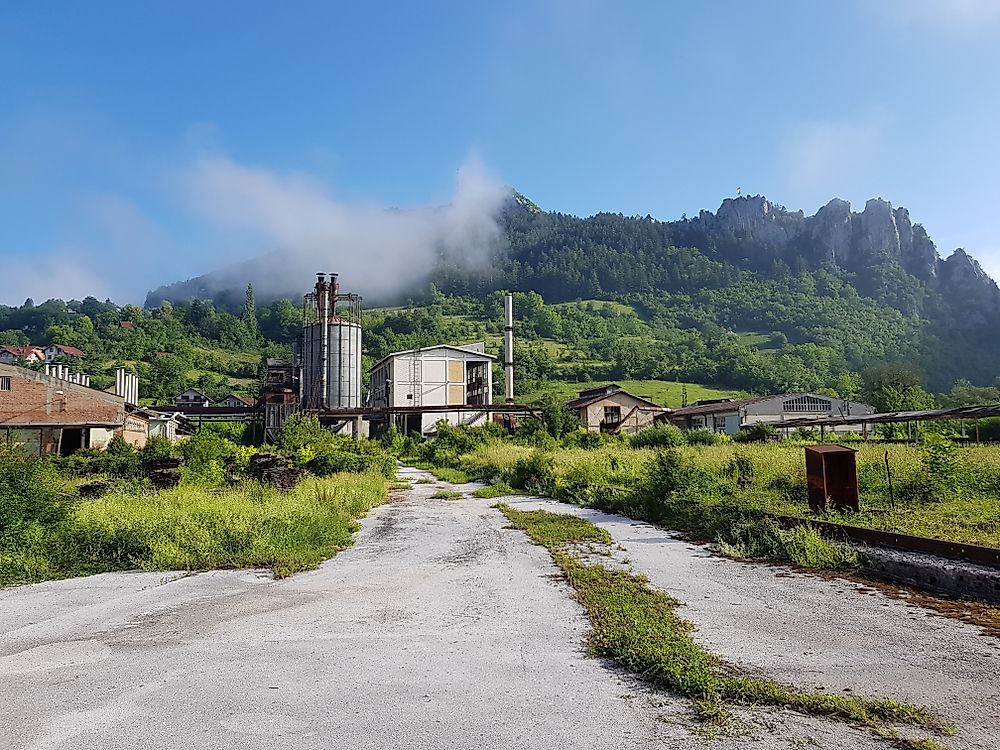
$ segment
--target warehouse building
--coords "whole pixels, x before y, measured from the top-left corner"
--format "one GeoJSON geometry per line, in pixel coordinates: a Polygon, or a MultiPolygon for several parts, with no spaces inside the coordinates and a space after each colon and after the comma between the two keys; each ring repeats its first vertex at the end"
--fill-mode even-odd
{"type": "Polygon", "coordinates": [[[81,448],[104,449],[115,434],[137,447],[145,446],[149,432],[148,418],[136,409],[137,377],[123,368],[116,372],[116,392],[106,392],[89,387],[89,377],[71,372],[63,365],[47,366],[47,371],[42,372],[0,363],[0,440],[17,446],[26,455],[69,454],[81,448]]]}
{"type": "MultiPolygon", "coordinates": [[[[875,409],[867,404],[814,393],[793,393],[738,400],[726,399],[701,401],[689,406],[674,410],[669,415],[669,421],[685,429],[708,429],[718,433],[734,435],[744,428],[759,424],[775,423],[805,417],[824,417],[848,419],[852,416],[863,416],[875,413],[875,409]]],[[[847,421],[830,429],[839,434],[862,431],[861,425],[847,421]]]]}
{"type": "Polygon", "coordinates": [[[371,367],[368,406],[375,409],[413,409],[411,413],[400,413],[391,417],[399,430],[405,434],[416,432],[428,434],[433,432],[438,421],[443,419],[451,424],[476,426],[486,423],[490,411],[466,408],[470,406],[489,406],[492,402],[492,367],[495,357],[486,353],[483,342],[464,346],[440,345],[389,354],[371,367]],[[465,407],[451,412],[440,407],[458,406],[465,407]]]}

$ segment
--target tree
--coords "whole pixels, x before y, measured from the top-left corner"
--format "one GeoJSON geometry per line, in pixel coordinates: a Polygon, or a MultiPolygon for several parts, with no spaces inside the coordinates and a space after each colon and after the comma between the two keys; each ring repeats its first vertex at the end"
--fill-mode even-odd
{"type": "Polygon", "coordinates": [[[260,340],[260,330],[257,319],[256,312],[256,308],[252,284],[248,284],[246,290],[246,299],[242,319],[255,345],[259,344],[260,340]]]}

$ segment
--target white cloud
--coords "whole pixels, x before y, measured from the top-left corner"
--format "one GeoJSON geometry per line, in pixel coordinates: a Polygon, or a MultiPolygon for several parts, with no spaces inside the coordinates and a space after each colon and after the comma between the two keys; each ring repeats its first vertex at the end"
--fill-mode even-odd
{"type": "Polygon", "coordinates": [[[935,32],[945,32],[980,33],[994,28],[1000,25],[1000,2],[996,0],[880,0],[876,2],[867,2],[862,5],[875,14],[884,22],[892,26],[910,29],[916,26],[935,32]]]}
{"type": "Polygon", "coordinates": [[[478,161],[471,161],[458,170],[454,195],[444,206],[397,209],[378,204],[345,202],[334,198],[324,183],[306,174],[278,174],[265,169],[240,164],[225,156],[204,156],[181,174],[178,183],[190,205],[222,233],[226,245],[242,239],[255,251],[280,250],[283,262],[270,264],[265,277],[251,279],[262,293],[305,288],[314,272],[340,272],[346,287],[370,295],[384,296],[397,292],[428,275],[436,260],[442,256],[467,264],[483,264],[501,240],[495,219],[507,194],[505,186],[490,177],[478,161]]]}
{"type": "Polygon", "coordinates": [[[48,253],[3,258],[3,277],[13,282],[3,285],[3,303],[17,305],[30,297],[37,303],[56,297],[63,299],[82,299],[88,295],[103,299],[110,295],[112,291],[103,272],[104,261],[88,249],[72,246],[61,246],[48,253]]]}
{"type": "Polygon", "coordinates": [[[798,198],[801,203],[808,205],[818,200],[826,200],[832,195],[845,194],[873,170],[885,147],[888,133],[888,119],[882,112],[861,117],[833,120],[820,120],[800,122],[790,127],[779,145],[777,163],[779,176],[788,194],[798,198]]]}

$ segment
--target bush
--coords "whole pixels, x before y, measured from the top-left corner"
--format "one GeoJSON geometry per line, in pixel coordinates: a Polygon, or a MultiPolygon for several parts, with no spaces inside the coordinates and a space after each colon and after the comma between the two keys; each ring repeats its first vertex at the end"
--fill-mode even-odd
{"type": "Polygon", "coordinates": [[[295,455],[300,448],[308,447],[318,452],[323,448],[335,446],[337,437],[331,431],[323,427],[316,417],[298,413],[292,415],[284,424],[277,444],[282,453],[289,456],[295,455]]]}
{"type": "Polygon", "coordinates": [[[510,483],[516,488],[536,492],[543,492],[553,486],[553,478],[554,458],[549,454],[541,450],[537,450],[528,456],[517,460],[514,464],[510,483]]]}
{"type": "Polygon", "coordinates": [[[179,449],[185,460],[185,467],[186,473],[192,474],[203,481],[211,483],[221,484],[225,478],[223,469],[226,459],[237,456],[237,446],[216,434],[211,432],[201,432],[178,443],[179,449]]]}
{"type": "Polygon", "coordinates": [[[67,515],[68,507],[65,499],[60,494],[61,480],[53,466],[45,460],[36,458],[20,458],[8,447],[0,445],[0,548],[13,546],[29,539],[37,541],[46,528],[59,524],[67,515]]]}
{"type": "Polygon", "coordinates": [[[682,430],[674,424],[663,424],[639,432],[631,436],[630,440],[631,446],[635,448],[650,447],[678,447],[685,444],[685,436],[682,430]]]}
{"type": "Polygon", "coordinates": [[[741,429],[739,433],[732,438],[737,442],[747,443],[754,442],[765,442],[777,439],[778,435],[776,428],[768,424],[758,423],[741,429]]]}
{"type": "Polygon", "coordinates": [[[720,442],[720,436],[711,430],[704,428],[698,428],[684,432],[685,439],[688,445],[714,445],[720,442]]]}

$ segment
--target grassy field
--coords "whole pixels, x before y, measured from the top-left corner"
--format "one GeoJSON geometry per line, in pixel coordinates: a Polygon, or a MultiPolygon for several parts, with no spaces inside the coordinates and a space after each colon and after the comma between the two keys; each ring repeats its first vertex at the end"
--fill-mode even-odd
{"type": "MultiPolygon", "coordinates": [[[[656,380],[617,380],[616,383],[632,394],[648,398],[658,404],[672,408],[679,408],[682,404],[685,387],[688,403],[692,403],[699,400],[730,398],[738,398],[745,395],[738,391],[711,388],[698,384],[656,380]]],[[[579,391],[605,384],[601,382],[584,383],[559,381],[549,383],[542,389],[518,396],[518,401],[529,401],[547,392],[555,394],[561,398],[567,400],[578,397],[579,391]]]]}
{"type": "MultiPolygon", "coordinates": [[[[352,543],[351,533],[357,528],[357,519],[384,500],[386,480],[374,474],[339,474],[328,478],[309,478],[289,493],[248,481],[227,489],[190,485],[156,493],[128,486],[96,500],[64,500],[58,476],[43,468],[30,480],[46,482],[53,491],[30,498],[30,507],[20,507],[23,523],[13,524],[9,515],[5,528],[0,528],[0,586],[128,569],[197,571],[210,569],[254,567],[272,568],[278,578],[312,568],[352,543]]],[[[0,494],[11,500],[5,509],[17,512],[16,483],[6,482],[0,471],[0,494]]]]}
{"type": "Polygon", "coordinates": [[[624,668],[659,686],[691,699],[700,717],[708,723],[725,724],[728,719],[727,703],[776,706],[862,724],[901,747],[935,750],[943,746],[928,738],[904,738],[895,726],[906,724],[949,735],[954,729],[923,709],[886,699],[868,699],[855,696],[805,692],[758,677],[740,673],[695,642],[690,634],[694,627],[676,615],[678,600],[649,586],[645,578],[623,570],[582,563],[573,552],[576,545],[611,545],[613,541],[606,531],[581,518],[542,511],[518,511],[501,503],[499,507],[514,527],[525,531],[534,542],[548,549],[590,619],[592,630],[587,643],[592,654],[610,658],[624,668]]]}
{"type": "MultiPolygon", "coordinates": [[[[753,510],[802,517],[810,517],[807,503],[803,446],[794,444],[722,444],[711,446],[684,446],[673,449],[668,465],[654,449],[634,449],[623,443],[606,444],[596,449],[560,448],[546,451],[507,442],[491,442],[466,452],[450,463],[465,475],[488,481],[498,481],[579,504],[600,507],[663,523],[711,539],[721,532],[734,534],[733,525],[753,510]]],[[[942,539],[1000,547],[1000,447],[971,446],[940,451],[932,447],[859,445],[858,458],[861,513],[825,513],[825,520],[942,539]],[[894,493],[891,502],[884,462],[888,450],[894,493]]]]}

